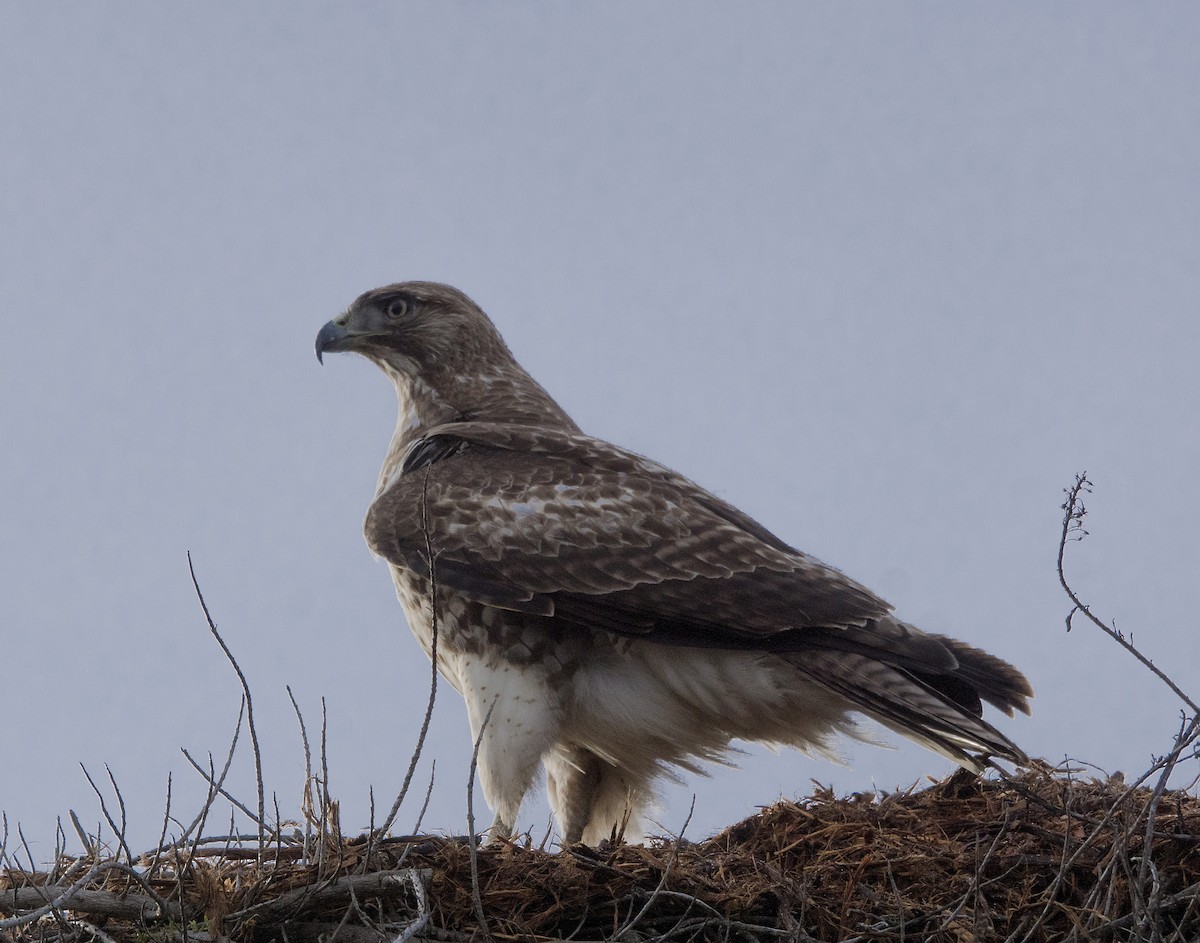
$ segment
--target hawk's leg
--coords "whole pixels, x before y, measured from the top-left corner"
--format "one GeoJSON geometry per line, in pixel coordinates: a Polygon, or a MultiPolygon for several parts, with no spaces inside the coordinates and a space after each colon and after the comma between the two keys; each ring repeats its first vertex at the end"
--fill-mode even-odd
{"type": "Polygon", "coordinates": [[[559,716],[541,673],[535,669],[502,661],[492,664],[476,661],[464,666],[462,676],[472,734],[477,750],[477,768],[484,795],[495,814],[488,840],[507,838],[513,834],[522,800],[531,787],[541,757],[553,741],[559,716]]]}
{"type": "Polygon", "coordinates": [[[564,843],[569,844],[582,841],[595,845],[614,834],[623,834],[638,810],[637,796],[644,791],[633,787],[627,773],[584,748],[558,746],[543,760],[547,773],[547,788],[549,800],[558,820],[564,843]]]}
{"type": "Polygon", "coordinates": [[[558,820],[565,844],[573,844],[582,841],[584,829],[591,817],[597,794],[607,765],[591,752],[580,747],[560,747],[546,758],[547,791],[550,804],[558,820]]]}

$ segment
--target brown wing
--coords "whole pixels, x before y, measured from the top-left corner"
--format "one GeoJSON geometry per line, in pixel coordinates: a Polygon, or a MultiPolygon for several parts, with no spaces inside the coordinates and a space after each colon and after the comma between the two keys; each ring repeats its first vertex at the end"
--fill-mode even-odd
{"type": "Polygon", "coordinates": [[[374,552],[397,565],[427,573],[426,537],[421,526],[423,501],[440,585],[481,602],[671,644],[792,652],[814,649],[857,652],[917,671],[953,670],[956,656],[940,641],[891,618],[888,604],[837,570],[789,546],[741,512],[673,471],[599,440],[535,427],[493,427],[461,422],[434,430],[411,448],[402,471],[372,505],[366,523],[367,540],[374,552]]]}

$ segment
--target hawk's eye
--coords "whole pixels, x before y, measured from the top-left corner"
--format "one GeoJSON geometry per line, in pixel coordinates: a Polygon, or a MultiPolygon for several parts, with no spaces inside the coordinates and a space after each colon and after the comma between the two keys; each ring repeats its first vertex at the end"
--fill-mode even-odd
{"type": "Polygon", "coordinates": [[[390,319],[399,319],[404,317],[409,311],[409,300],[403,296],[392,299],[385,308],[385,315],[390,319]]]}

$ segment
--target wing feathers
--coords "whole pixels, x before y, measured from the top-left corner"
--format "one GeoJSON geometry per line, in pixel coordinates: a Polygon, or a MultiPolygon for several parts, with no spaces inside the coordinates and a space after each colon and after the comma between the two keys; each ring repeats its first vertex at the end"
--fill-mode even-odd
{"type": "Polygon", "coordinates": [[[372,550],[397,565],[426,573],[426,539],[435,549],[439,585],[483,604],[554,618],[558,624],[605,630],[662,644],[774,652],[868,714],[966,765],[975,764],[965,750],[1018,759],[1021,751],[980,718],[983,699],[1007,713],[1028,711],[1029,683],[1008,663],[951,638],[927,634],[890,616],[890,605],[835,569],[787,545],[746,515],[663,466],[581,434],[528,426],[495,426],[466,422],[437,427],[411,447],[401,475],[377,498],[366,519],[366,535],[372,550]]]}
{"type": "Polygon", "coordinates": [[[910,738],[925,745],[967,767],[979,771],[983,765],[969,751],[1022,763],[1028,758],[1014,743],[985,721],[964,711],[959,703],[909,674],[864,656],[826,653],[814,653],[805,657],[787,656],[793,665],[815,681],[845,697],[859,710],[910,738]]]}

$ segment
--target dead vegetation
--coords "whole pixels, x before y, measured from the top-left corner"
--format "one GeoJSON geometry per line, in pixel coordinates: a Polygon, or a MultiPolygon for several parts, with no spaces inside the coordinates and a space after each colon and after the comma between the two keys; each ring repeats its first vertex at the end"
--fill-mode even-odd
{"type": "Polygon", "coordinates": [[[68,855],[62,828],[55,861],[39,871],[20,834],[0,833],[0,940],[23,941],[334,941],[515,939],[644,940],[943,941],[954,943],[1127,940],[1179,942],[1200,940],[1200,798],[1195,793],[1200,754],[1200,712],[1192,700],[1114,629],[1097,619],[1072,592],[1062,568],[1068,542],[1081,536],[1087,478],[1080,475],[1065,502],[1058,571],[1074,609],[1114,638],[1169,685],[1183,704],[1179,731],[1169,749],[1135,780],[1085,772],[1084,764],[1036,765],[1018,775],[979,777],[963,772],[922,790],[838,797],[823,788],[799,802],[781,802],[701,843],[677,839],[550,851],[527,842],[478,847],[473,839],[388,835],[396,811],[405,800],[414,766],[385,823],[362,837],[342,836],[335,801],[324,792],[323,748],[314,770],[306,729],[297,709],[309,771],[299,818],[289,823],[268,814],[260,775],[257,803],[238,803],[222,786],[238,742],[235,736],[222,770],[191,762],[209,784],[208,801],[188,826],[176,821],[168,803],[158,847],[134,855],[124,838],[126,812],[115,782],[113,810],[93,782],[111,837],[103,842],[71,819],[84,852],[68,855]],[[226,802],[251,827],[243,834],[214,834],[209,821],[226,802]]]}
{"type": "Polygon", "coordinates": [[[475,903],[476,888],[492,939],[754,939],[900,941],[1196,940],[1200,934],[1200,799],[1180,791],[1162,792],[1113,778],[1080,780],[1072,772],[1040,765],[1011,780],[981,780],[963,772],[920,792],[837,797],[824,789],[799,802],[781,802],[703,842],[675,841],[550,851],[516,844],[480,848],[473,880],[469,842],[451,838],[345,838],[333,832],[309,843],[277,835],[262,857],[254,842],[202,841],[124,863],[114,858],[64,856],[48,873],[8,872],[0,876],[0,910],[16,915],[2,922],[11,940],[312,940],[469,939],[481,933],[475,903]],[[1149,884],[1138,881],[1143,861],[1149,861],[1149,884]]]}

